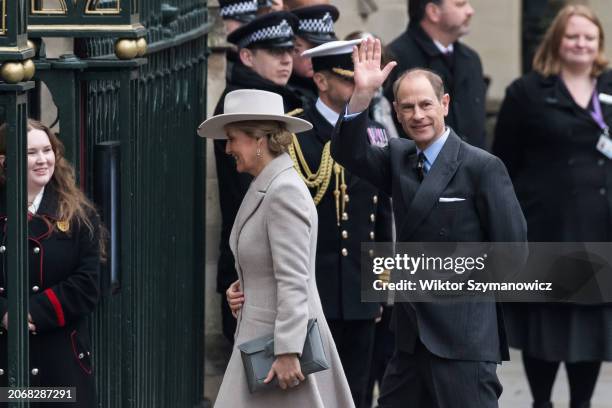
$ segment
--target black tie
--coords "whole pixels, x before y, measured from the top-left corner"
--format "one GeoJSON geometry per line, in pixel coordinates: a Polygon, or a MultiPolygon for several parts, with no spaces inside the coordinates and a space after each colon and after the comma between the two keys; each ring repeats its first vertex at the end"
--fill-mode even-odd
{"type": "Polygon", "coordinates": [[[417,163],[416,167],[417,177],[420,183],[421,182],[422,182],[424,178],[426,172],[425,165],[425,156],[423,152],[420,152],[417,157],[417,163]]]}

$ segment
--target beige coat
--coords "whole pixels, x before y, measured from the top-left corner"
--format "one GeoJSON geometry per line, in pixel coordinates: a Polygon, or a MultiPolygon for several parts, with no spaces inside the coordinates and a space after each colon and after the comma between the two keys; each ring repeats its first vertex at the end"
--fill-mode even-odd
{"type": "Polygon", "coordinates": [[[272,408],[276,407],[311,408],[345,408],[354,407],[350,392],[336,348],[323,313],[315,279],[315,259],[317,239],[317,212],[309,191],[294,169],[292,159],[286,154],[282,154],[269,163],[251,185],[243,201],[236,217],[230,238],[230,246],[235,256],[238,275],[246,300],[239,315],[235,337],[235,345],[274,332],[275,354],[301,353],[305,338],[308,319],[314,317],[318,319],[325,349],[331,368],[309,376],[299,386],[287,390],[275,389],[249,394],[239,349],[235,346],[220,389],[215,406],[219,408],[272,408]]]}

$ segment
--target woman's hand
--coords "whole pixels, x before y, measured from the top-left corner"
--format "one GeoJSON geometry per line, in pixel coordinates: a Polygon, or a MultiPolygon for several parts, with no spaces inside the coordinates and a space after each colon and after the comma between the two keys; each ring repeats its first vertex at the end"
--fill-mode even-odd
{"type": "Polygon", "coordinates": [[[2,319],[1,324],[3,328],[8,330],[8,312],[7,312],[3,315],[2,319]]]}
{"type": "Polygon", "coordinates": [[[239,280],[234,281],[226,291],[226,299],[234,317],[237,318],[237,312],[241,309],[244,302],[244,295],[241,289],[239,280]]]}
{"type": "Polygon", "coordinates": [[[276,357],[276,358],[264,382],[267,384],[276,376],[278,380],[280,388],[284,390],[290,388],[298,386],[300,382],[305,380],[304,374],[302,374],[299,360],[296,354],[284,354],[276,357]]]}

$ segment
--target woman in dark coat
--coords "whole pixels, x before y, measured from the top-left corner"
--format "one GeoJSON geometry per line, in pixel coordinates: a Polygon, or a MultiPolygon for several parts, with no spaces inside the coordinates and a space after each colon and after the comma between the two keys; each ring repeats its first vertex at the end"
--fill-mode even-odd
{"type": "MultiPolygon", "coordinates": [[[[573,5],[562,9],[549,29],[534,58],[534,71],[520,78],[510,85],[499,115],[493,151],[504,161],[512,178],[528,224],[529,240],[533,242],[591,242],[612,241],[612,161],[596,147],[612,122],[612,105],[606,95],[612,95],[612,74],[605,70],[607,62],[603,54],[604,36],[601,24],[592,11],[585,6],[573,5]]],[[[525,368],[534,399],[534,407],[551,407],[550,394],[560,362],[565,362],[569,379],[572,408],[589,406],[602,361],[612,361],[612,306],[529,304],[508,307],[510,345],[522,349],[525,368]]]]}
{"type": "MultiPolygon", "coordinates": [[[[74,171],[63,155],[64,148],[60,140],[46,127],[35,121],[28,121],[27,176],[28,206],[29,282],[30,291],[28,320],[30,349],[29,357],[30,373],[29,384],[33,387],[76,387],[77,403],[44,403],[44,407],[94,407],[96,403],[95,387],[93,376],[91,344],[87,319],[98,303],[99,293],[98,273],[101,254],[103,250],[98,217],[94,207],[76,185],[74,171]]],[[[3,165],[0,171],[0,193],[3,197],[0,209],[0,314],[2,321],[0,332],[0,386],[7,386],[7,332],[14,323],[7,312],[7,276],[5,253],[7,245],[5,233],[7,222],[5,207],[5,189],[4,164],[6,148],[6,126],[0,127],[0,161],[3,165]]]]}

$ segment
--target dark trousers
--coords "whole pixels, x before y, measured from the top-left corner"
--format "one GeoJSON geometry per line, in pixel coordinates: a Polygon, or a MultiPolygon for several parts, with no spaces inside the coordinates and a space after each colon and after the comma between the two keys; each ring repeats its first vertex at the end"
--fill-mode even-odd
{"type": "MultiPolygon", "coordinates": [[[[533,408],[551,408],[552,404],[550,400],[553,386],[560,363],[547,361],[528,356],[523,352],[523,361],[527,377],[534,401],[533,408]]],[[[591,399],[593,394],[601,366],[601,362],[585,362],[565,363],[568,379],[570,391],[570,408],[589,408],[591,399]]]]}
{"type": "Polygon", "coordinates": [[[375,325],[374,319],[366,320],[327,320],[342,363],[356,408],[365,408],[365,397],[371,363],[374,339],[375,325]]]}
{"type": "Polygon", "coordinates": [[[365,404],[368,408],[372,406],[374,386],[377,381],[380,390],[386,368],[393,355],[394,345],[394,335],[390,328],[390,323],[393,307],[391,306],[384,306],[381,320],[376,325],[372,361],[366,394],[365,404]]]}
{"type": "Polygon", "coordinates": [[[379,403],[379,408],[498,408],[498,399],[503,389],[496,375],[497,364],[492,362],[465,361],[444,359],[434,355],[425,348],[422,343],[417,342],[414,353],[396,351],[388,366],[383,380],[379,403]]]}

